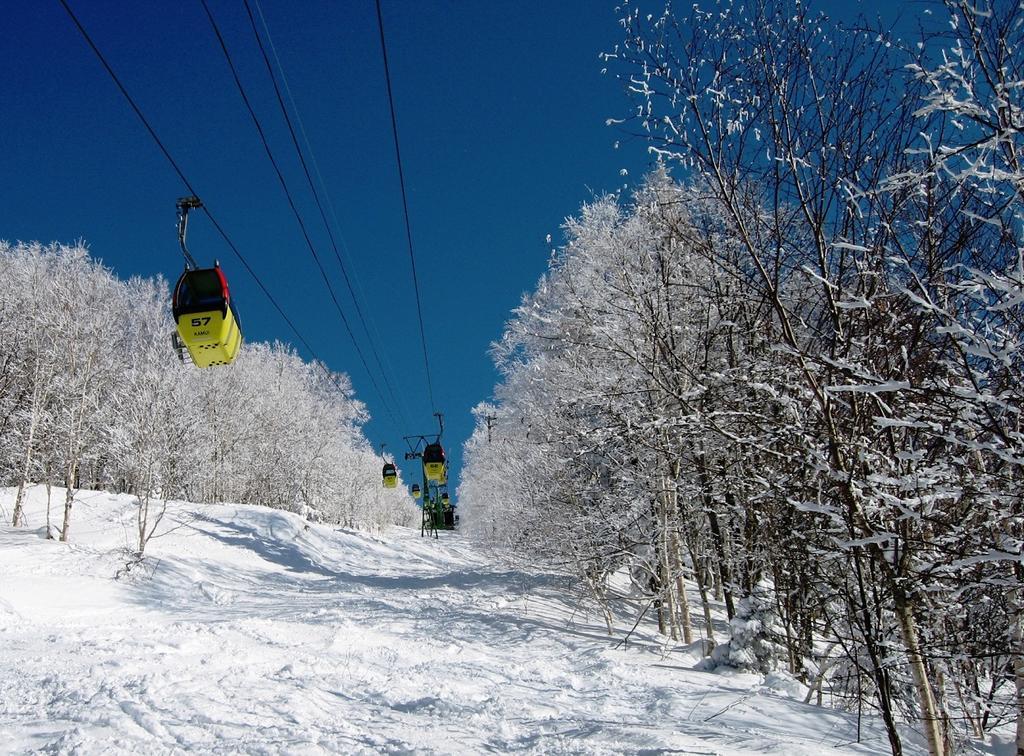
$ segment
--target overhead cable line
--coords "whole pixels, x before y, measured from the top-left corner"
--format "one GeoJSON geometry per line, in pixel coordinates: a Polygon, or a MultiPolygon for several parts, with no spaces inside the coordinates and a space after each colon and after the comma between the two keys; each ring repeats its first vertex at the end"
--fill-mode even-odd
{"type": "Polygon", "coordinates": [[[311,175],[274,73],[273,67],[267,54],[260,35],[248,0],[243,0],[249,19],[251,28],[264,62],[294,147],[334,252],[363,330],[391,400],[401,416],[401,408],[370,332],[364,315],[344,262],[341,257],[334,234],[328,221],[315,184],[311,175]]]}
{"type": "MultiPolygon", "coordinates": [[[[299,128],[300,134],[321,191],[344,255],[352,266],[352,277],[355,282],[355,287],[362,299],[367,298],[354,263],[354,259],[346,241],[326,182],[319,167],[315,152],[306,131],[301,114],[291,90],[286,73],[280,59],[268,24],[264,16],[259,0],[253,0],[263,29],[289,102],[299,128]]],[[[382,350],[382,359],[388,372],[393,375],[397,372],[390,360],[387,351],[382,350]]],[[[369,326],[373,333],[373,339],[379,342],[383,341],[373,319],[369,318],[369,326]]],[[[397,407],[400,416],[405,417],[406,406],[400,392],[397,396],[397,407]]]]}
{"type": "MultiPolygon", "coordinates": [[[[198,193],[181,168],[159,137],[150,123],[73,11],[66,0],[59,0],[61,4],[85,40],[129,104],[177,175],[192,195],[197,197],[198,193]]],[[[217,231],[254,280],[276,310],[327,377],[341,390],[340,384],[282,308],[256,273],[205,203],[201,208],[217,231]]]]}
{"type": "MultiPolygon", "coordinates": [[[[273,43],[273,37],[267,24],[259,0],[253,0],[260,23],[276,67],[279,73],[298,125],[300,134],[318,183],[324,195],[324,199],[343,251],[351,265],[353,261],[352,253],[346,242],[341,223],[335,210],[327,184],[316,160],[316,155],[309,140],[300,112],[286,74],[276,47],[273,43]]],[[[366,300],[368,297],[359,279],[358,270],[352,266],[352,277],[360,298],[366,300]]],[[[382,359],[389,374],[393,375],[397,372],[388,357],[387,350],[382,350],[382,359]]],[[[402,395],[397,393],[397,408],[399,417],[406,417],[406,407],[402,395]]],[[[374,321],[370,319],[370,328],[373,332],[373,340],[379,342],[383,341],[374,321]]]]}
{"type": "Polygon", "coordinates": [[[230,69],[236,86],[256,128],[269,160],[285,193],[289,205],[299,225],[302,235],[322,277],[345,329],[372,384],[385,409],[397,425],[398,421],[377,382],[355,337],[350,324],[340,304],[313,243],[282,172],[274,156],[261,123],[253,108],[236,69],[225,41],[208,5],[207,0],[200,0],[230,69]]]}
{"type": "Polygon", "coordinates": [[[422,310],[419,286],[408,205],[394,102],[380,0],[376,0],[376,8],[389,105],[401,194],[416,303],[428,390],[432,411],[436,413],[436,404],[434,398],[422,310]]]}

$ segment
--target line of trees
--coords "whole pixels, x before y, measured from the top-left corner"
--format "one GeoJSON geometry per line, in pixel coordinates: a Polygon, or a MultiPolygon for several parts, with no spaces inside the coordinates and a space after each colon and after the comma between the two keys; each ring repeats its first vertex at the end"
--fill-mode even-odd
{"type": "Polygon", "coordinates": [[[843,28],[800,3],[763,1],[649,15],[623,3],[624,44],[608,57],[637,101],[632,123],[663,161],[631,198],[600,197],[567,223],[567,242],[512,317],[493,353],[503,376],[492,402],[479,405],[459,492],[465,529],[486,542],[569,569],[604,603],[610,575],[625,568],[655,608],[664,634],[691,643],[699,626],[714,661],[764,671],[782,667],[840,706],[872,706],[884,720],[894,755],[903,752],[899,724],[916,723],[934,755],[952,752],[961,741],[1013,721],[1024,753],[1024,509],[1022,424],[1024,347],[1024,8],[1016,2],[934,4],[944,26],[908,48],[864,23],[843,28]],[[712,632],[710,603],[717,595],[732,622],[728,640],[712,632]],[[685,586],[696,586],[702,607],[690,608],[685,586]]]}
{"type": "Polygon", "coordinates": [[[348,527],[375,529],[416,520],[416,508],[403,489],[382,489],[379,459],[361,433],[368,416],[345,374],[328,374],[319,364],[308,364],[283,344],[247,344],[231,368],[201,370],[180,363],[171,347],[172,322],[167,283],[160,279],[119,280],[80,245],[0,244],[0,485],[17,487],[13,511],[6,513],[15,527],[26,524],[23,504],[26,488],[36,481],[65,488],[63,505],[46,519],[47,533],[69,540],[76,490],[89,488],[131,493],[138,498],[138,551],[140,555],[159,524],[167,498],[205,503],[228,502],[268,505],[348,527]]]}

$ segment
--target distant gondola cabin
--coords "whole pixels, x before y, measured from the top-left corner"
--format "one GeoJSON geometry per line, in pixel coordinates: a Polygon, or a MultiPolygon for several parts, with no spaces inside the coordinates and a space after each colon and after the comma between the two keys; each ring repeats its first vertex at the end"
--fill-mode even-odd
{"type": "Polygon", "coordinates": [[[188,352],[194,364],[200,368],[232,364],[238,353],[243,339],[239,320],[231,299],[227,283],[219,265],[212,268],[185,270],[175,286],[172,302],[172,310],[180,343],[188,352]]]}
{"type": "Polygon", "coordinates": [[[450,508],[450,498],[448,492],[441,493],[441,503],[443,508],[446,509],[450,508]]]}
{"type": "Polygon", "coordinates": [[[382,473],[383,479],[383,484],[385,488],[395,488],[397,485],[397,470],[394,464],[390,463],[386,463],[383,467],[382,473]]]}
{"type": "Polygon", "coordinates": [[[422,454],[424,473],[427,479],[442,484],[446,481],[445,457],[443,449],[440,443],[431,443],[426,446],[422,454]]]}
{"type": "Polygon", "coordinates": [[[414,499],[419,499],[421,496],[421,490],[419,484],[412,484],[411,488],[411,492],[414,499]]]}

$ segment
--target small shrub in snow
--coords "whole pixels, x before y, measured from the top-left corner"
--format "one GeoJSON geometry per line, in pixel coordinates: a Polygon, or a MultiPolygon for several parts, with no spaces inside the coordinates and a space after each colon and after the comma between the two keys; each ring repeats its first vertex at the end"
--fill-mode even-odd
{"type": "Polygon", "coordinates": [[[717,666],[726,666],[745,671],[767,674],[777,669],[779,656],[785,651],[776,640],[778,619],[771,593],[771,586],[764,580],[755,585],[751,595],[738,602],[736,614],[730,622],[731,639],[727,642],[719,645],[712,652],[712,661],[717,666]]]}

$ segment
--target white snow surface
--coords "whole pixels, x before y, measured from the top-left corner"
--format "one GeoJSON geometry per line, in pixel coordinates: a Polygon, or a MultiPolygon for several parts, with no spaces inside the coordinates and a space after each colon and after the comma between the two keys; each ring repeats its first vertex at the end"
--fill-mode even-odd
{"type": "MultiPolygon", "coordinates": [[[[645,619],[626,645],[619,643],[632,624],[625,611],[615,637],[609,638],[599,614],[582,607],[561,576],[508,568],[489,561],[457,533],[442,533],[438,541],[401,528],[379,537],[306,522],[297,515],[267,508],[173,503],[141,566],[122,576],[134,527],[134,498],[81,491],[73,509],[70,544],[45,539],[45,491],[37,486],[28,492],[28,528],[0,527],[0,753],[295,753],[524,753],[847,754],[888,753],[888,744],[878,720],[862,719],[860,744],[855,716],[803,703],[786,681],[695,671],[700,658],[690,649],[665,646],[645,619]]],[[[0,514],[9,521],[14,491],[0,488],[0,514]]],[[[905,743],[909,753],[922,752],[912,734],[905,743]]],[[[54,490],[55,506],[63,501],[63,490],[54,490]]]]}

